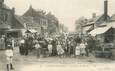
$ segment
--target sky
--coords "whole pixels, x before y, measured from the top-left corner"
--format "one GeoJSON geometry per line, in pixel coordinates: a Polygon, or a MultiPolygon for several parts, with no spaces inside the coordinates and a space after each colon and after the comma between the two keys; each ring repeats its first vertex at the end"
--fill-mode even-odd
{"type": "MultiPolygon", "coordinates": [[[[92,13],[97,13],[95,14],[99,15],[103,14],[104,0],[5,0],[5,4],[10,7],[10,8],[15,7],[16,13],[16,14],[21,15],[23,14],[29,9],[30,5],[37,10],[41,9],[47,11],[45,12],[50,12],[56,16],[59,20],[61,24],[63,24],[68,27],[70,31],[74,31],[75,29],[75,20],[79,19],[78,18],[83,16],[88,18],[92,17],[92,13]]],[[[109,14],[110,16],[115,13],[115,0],[108,0],[109,2],[109,14]]]]}

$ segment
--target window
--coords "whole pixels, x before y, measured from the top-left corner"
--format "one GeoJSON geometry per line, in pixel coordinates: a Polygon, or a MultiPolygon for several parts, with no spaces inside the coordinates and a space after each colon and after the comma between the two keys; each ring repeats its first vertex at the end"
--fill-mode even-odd
{"type": "Polygon", "coordinates": [[[0,20],[3,22],[7,21],[8,14],[5,12],[3,11],[5,10],[0,9],[0,20]]]}

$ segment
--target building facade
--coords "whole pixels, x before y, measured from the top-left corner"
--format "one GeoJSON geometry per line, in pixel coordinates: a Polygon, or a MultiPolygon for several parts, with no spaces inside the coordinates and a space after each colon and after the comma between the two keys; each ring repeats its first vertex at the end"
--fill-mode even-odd
{"type": "Polygon", "coordinates": [[[108,14],[108,0],[105,0],[104,3],[104,11],[102,15],[98,15],[97,17],[96,13],[94,13],[92,14],[92,18],[87,20],[87,24],[86,24],[82,26],[83,28],[83,32],[86,34],[90,32],[92,30],[98,27],[102,27],[106,25],[105,22],[109,22],[110,20],[110,16],[108,14]]]}
{"type": "Polygon", "coordinates": [[[24,28],[22,24],[17,20],[15,13],[15,8],[10,9],[9,7],[4,4],[4,0],[0,0],[0,35],[7,35],[8,36],[9,35],[15,37],[17,36],[17,38],[20,34],[21,36],[20,29],[24,28]]]}
{"type": "MultiPolygon", "coordinates": [[[[104,3],[104,15],[103,13],[100,17],[99,15],[96,20],[92,23],[91,22],[91,26],[93,26],[93,29],[89,32],[88,33],[93,36],[100,40],[102,42],[107,43],[111,43],[115,42],[115,25],[114,27],[115,23],[115,15],[112,15],[111,18],[108,14],[108,0],[105,0],[104,3]]],[[[85,28],[87,26],[86,24],[85,28]]],[[[96,16],[95,17],[96,19],[96,16]]]]}
{"type": "Polygon", "coordinates": [[[30,8],[23,14],[24,15],[20,17],[24,20],[24,25],[26,25],[26,29],[32,30],[30,29],[35,30],[39,33],[44,34],[46,34],[47,33],[48,21],[45,14],[47,14],[42,10],[40,10],[38,11],[32,8],[32,6],[30,6],[30,8]]]}

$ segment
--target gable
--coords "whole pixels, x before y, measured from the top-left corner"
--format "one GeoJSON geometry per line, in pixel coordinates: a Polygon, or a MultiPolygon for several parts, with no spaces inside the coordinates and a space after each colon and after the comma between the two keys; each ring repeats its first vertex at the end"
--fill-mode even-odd
{"type": "Polygon", "coordinates": [[[104,14],[101,16],[96,20],[94,25],[97,26],[99,26],[105,22],[108,22],[110,20],[110,16],[109,15],[105,16],[104,14]],[[107,20],[106,18],[107,16],[107,20]]]}
{"type": "Polygon", "coordinates": [[[36,16],[36,11],[32,8],[31,8],[22,15],[27,17],[29,16],[30,17],[36,16]]]}
{"type": "Polygon", "coordinates": [[[24,29],[23,21],[22,23],[17,16],[14,16],[12,27],[14,29],[24,29]]]}

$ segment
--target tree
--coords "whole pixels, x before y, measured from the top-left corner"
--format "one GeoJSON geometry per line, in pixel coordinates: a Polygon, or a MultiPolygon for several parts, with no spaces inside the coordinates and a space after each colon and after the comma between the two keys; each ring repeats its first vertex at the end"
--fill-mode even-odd
{"type": "Polygon", "coordinates": [[[82,31],[82,26],[86,24],[87,23],[87,19],[85,17],[81,17],[75,21],[76,28],[76,32],[79,33],[82,31]]]}

